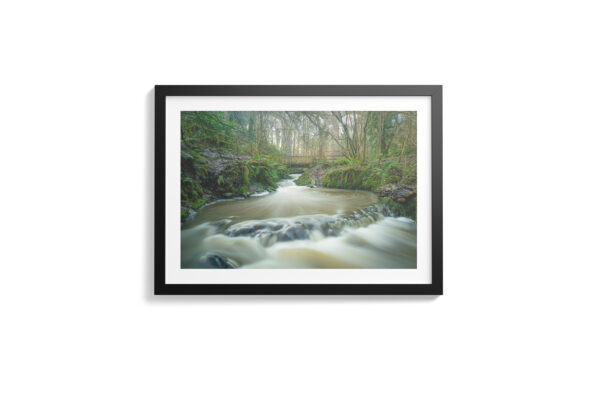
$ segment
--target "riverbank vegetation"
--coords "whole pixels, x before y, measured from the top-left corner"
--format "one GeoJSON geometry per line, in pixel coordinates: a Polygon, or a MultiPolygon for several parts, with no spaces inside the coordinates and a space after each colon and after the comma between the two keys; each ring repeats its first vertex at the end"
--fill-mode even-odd
{"type": "Polygon", "coordinates": [[[416,112],[373,112],[369,111],[293,112],[186,112],[181,113],[181,213],[182,221],[205,204],[214,200],[238,197],[275,189],[276,182],[289,174],[292,169],[304,172],[296,182],[300,185],[372,191],[380,195],[385,206],[394,214],[416,219],[416,112]]]}
{"type": "Polygon", "coordinates": [[[416,220],[416,155],[404,158],[396,157],[381,159],[372,159],[360,161],[343,159],[332,163],[320,163],[305,171],[296,181],[297,185],[314,186],[320,186],[328,188],[334,188],[372,191],[379,195],[382,202],[392,215],[403,216],[416,220]]]}

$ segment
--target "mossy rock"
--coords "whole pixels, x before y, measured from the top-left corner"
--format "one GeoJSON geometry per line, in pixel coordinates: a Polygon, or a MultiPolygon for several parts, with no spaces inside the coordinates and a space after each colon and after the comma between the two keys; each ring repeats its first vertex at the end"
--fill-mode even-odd
{"type": "MultiPolygon", "coordinates": [[[[205,151],[205,157],[196,150],[182,149],[181,192],[181,200],[182,210],[186,208],[193,212],[205,205],[208,199],[217,199],[244,196],[249,196],[251,186],[267,190],[275,190],[279,180],[289,177],[289,168],[272,157],[264,156],[259,156],[253,159],[246,156],[231,155],[227,158],[217,158],[217,154],[212,154],[209,161],[205,151]]],[[[182,219],[187,218],[186,211],[182,211],[182,219]]]]}
{"type": "Polygon", "coordinates": [[[188,217],[190,213],[190,212],[189,208],[184,208],[182,207],[180,212],[181,216],[181,220],[182,224],[188,217]]]}
{"type": "Polygon", "coordinates": [[[356,167],[349,167],[329,170],[323,180],[323,186],[330,188],[337,188],[363,190],[373,190],[380,186],[382,181],[381,177],[374,168],[367,166],[360,166],[356,167]]]}
{"type": "Polygon", "coordinates": [[[403,178],[402,165],[396,160],[385,160],[383,161],[366,161],[359,164],[346,165],[346,161],[337,165],[341,165],[340,167],[332,168],[328,170],[323,180],[323,186],[330,188],[337,188],[374,191],[385,184],[396,183],[400,182],[403,178]]]}
{"type": "Polygon", "coordinates": [[[206,198],[202,197],[195,199],[192,203],[192,208],[197,210],[198,209],[202,207],[207,201],[206,198]]]}
{"type": "Polygon", "coordinates": [[[391,199],[386,197],[380,197],[381,202],[389,211],[393,217],[406,217],[411,219],[415,221],[417,220],[417,202],[416,196],[407,201],[404,205],[391,199]]]}
{"type": "Polygon", "coordinates": [[[295,181],[296,185],[303,186],[312,186],[313,184],[312,180],[311,179],[308,175],[307,173],[304,173],[295,181]]]}

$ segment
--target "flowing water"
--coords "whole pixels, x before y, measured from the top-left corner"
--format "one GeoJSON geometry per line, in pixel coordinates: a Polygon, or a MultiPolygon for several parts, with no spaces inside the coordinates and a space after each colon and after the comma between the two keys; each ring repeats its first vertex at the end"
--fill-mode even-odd
{"type": "Polygon", "coordinates": [[[416,223],[409,218],[391,218],[373,193],[352,190],[313,188],[298,186],[293,182],[300,176],[294,173],[291,179],[280,181],[275,192],[258,194],[246,199],[226,200],[207,205],[181,227],[181,254],[182,268],[416,268],[416,223]]]}

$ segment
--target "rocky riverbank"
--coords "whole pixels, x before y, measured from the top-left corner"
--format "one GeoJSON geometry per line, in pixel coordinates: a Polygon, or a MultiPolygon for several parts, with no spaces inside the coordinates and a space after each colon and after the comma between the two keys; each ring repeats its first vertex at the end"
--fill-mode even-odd
{"type": "Polygon", "coordinates": [[[416,161],[408,164],[401,164],[391,159],[384,162],[366,162],[354,165],[334,164],[318,164],[307,170],[296,180],[296,184],[306,186],[363,190],[367,190],[376,193],[390,214],[396,216],[404,216],[416,220],[416,161]]]}
{"type": "Polygon", "coordinates": [[[272,158],[261,156],[253,158],[226,151],[219,152],[208,149],[194,149],[183,147],[182,151],[181,166],[181,221],[184,222],[200,208],[207,203],[222,199],[228,199],[236,197],[247,197],[256,193],[275,190],[277,181],[288,176],[289,172],[286,166],[272,158]]]}

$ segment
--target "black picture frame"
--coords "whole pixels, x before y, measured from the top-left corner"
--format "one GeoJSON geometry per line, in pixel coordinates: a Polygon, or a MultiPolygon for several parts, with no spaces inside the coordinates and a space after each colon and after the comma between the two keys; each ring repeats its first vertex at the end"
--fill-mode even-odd
{"type": "Polygon", "coordinates": [[[155,85],[155,168],[154,283],[154,294],[159,295],[443,295],[443,221],[442,130],[442,85],[436,85],[308,85],[263,86],[251,85],[239,86],[195,85],[155,85]],[[167,96],[427,96],[431,97],[432,213],[432,281],[428,284],[166,284],[165,279],[165,200],[166,100],[167,96]]]}

